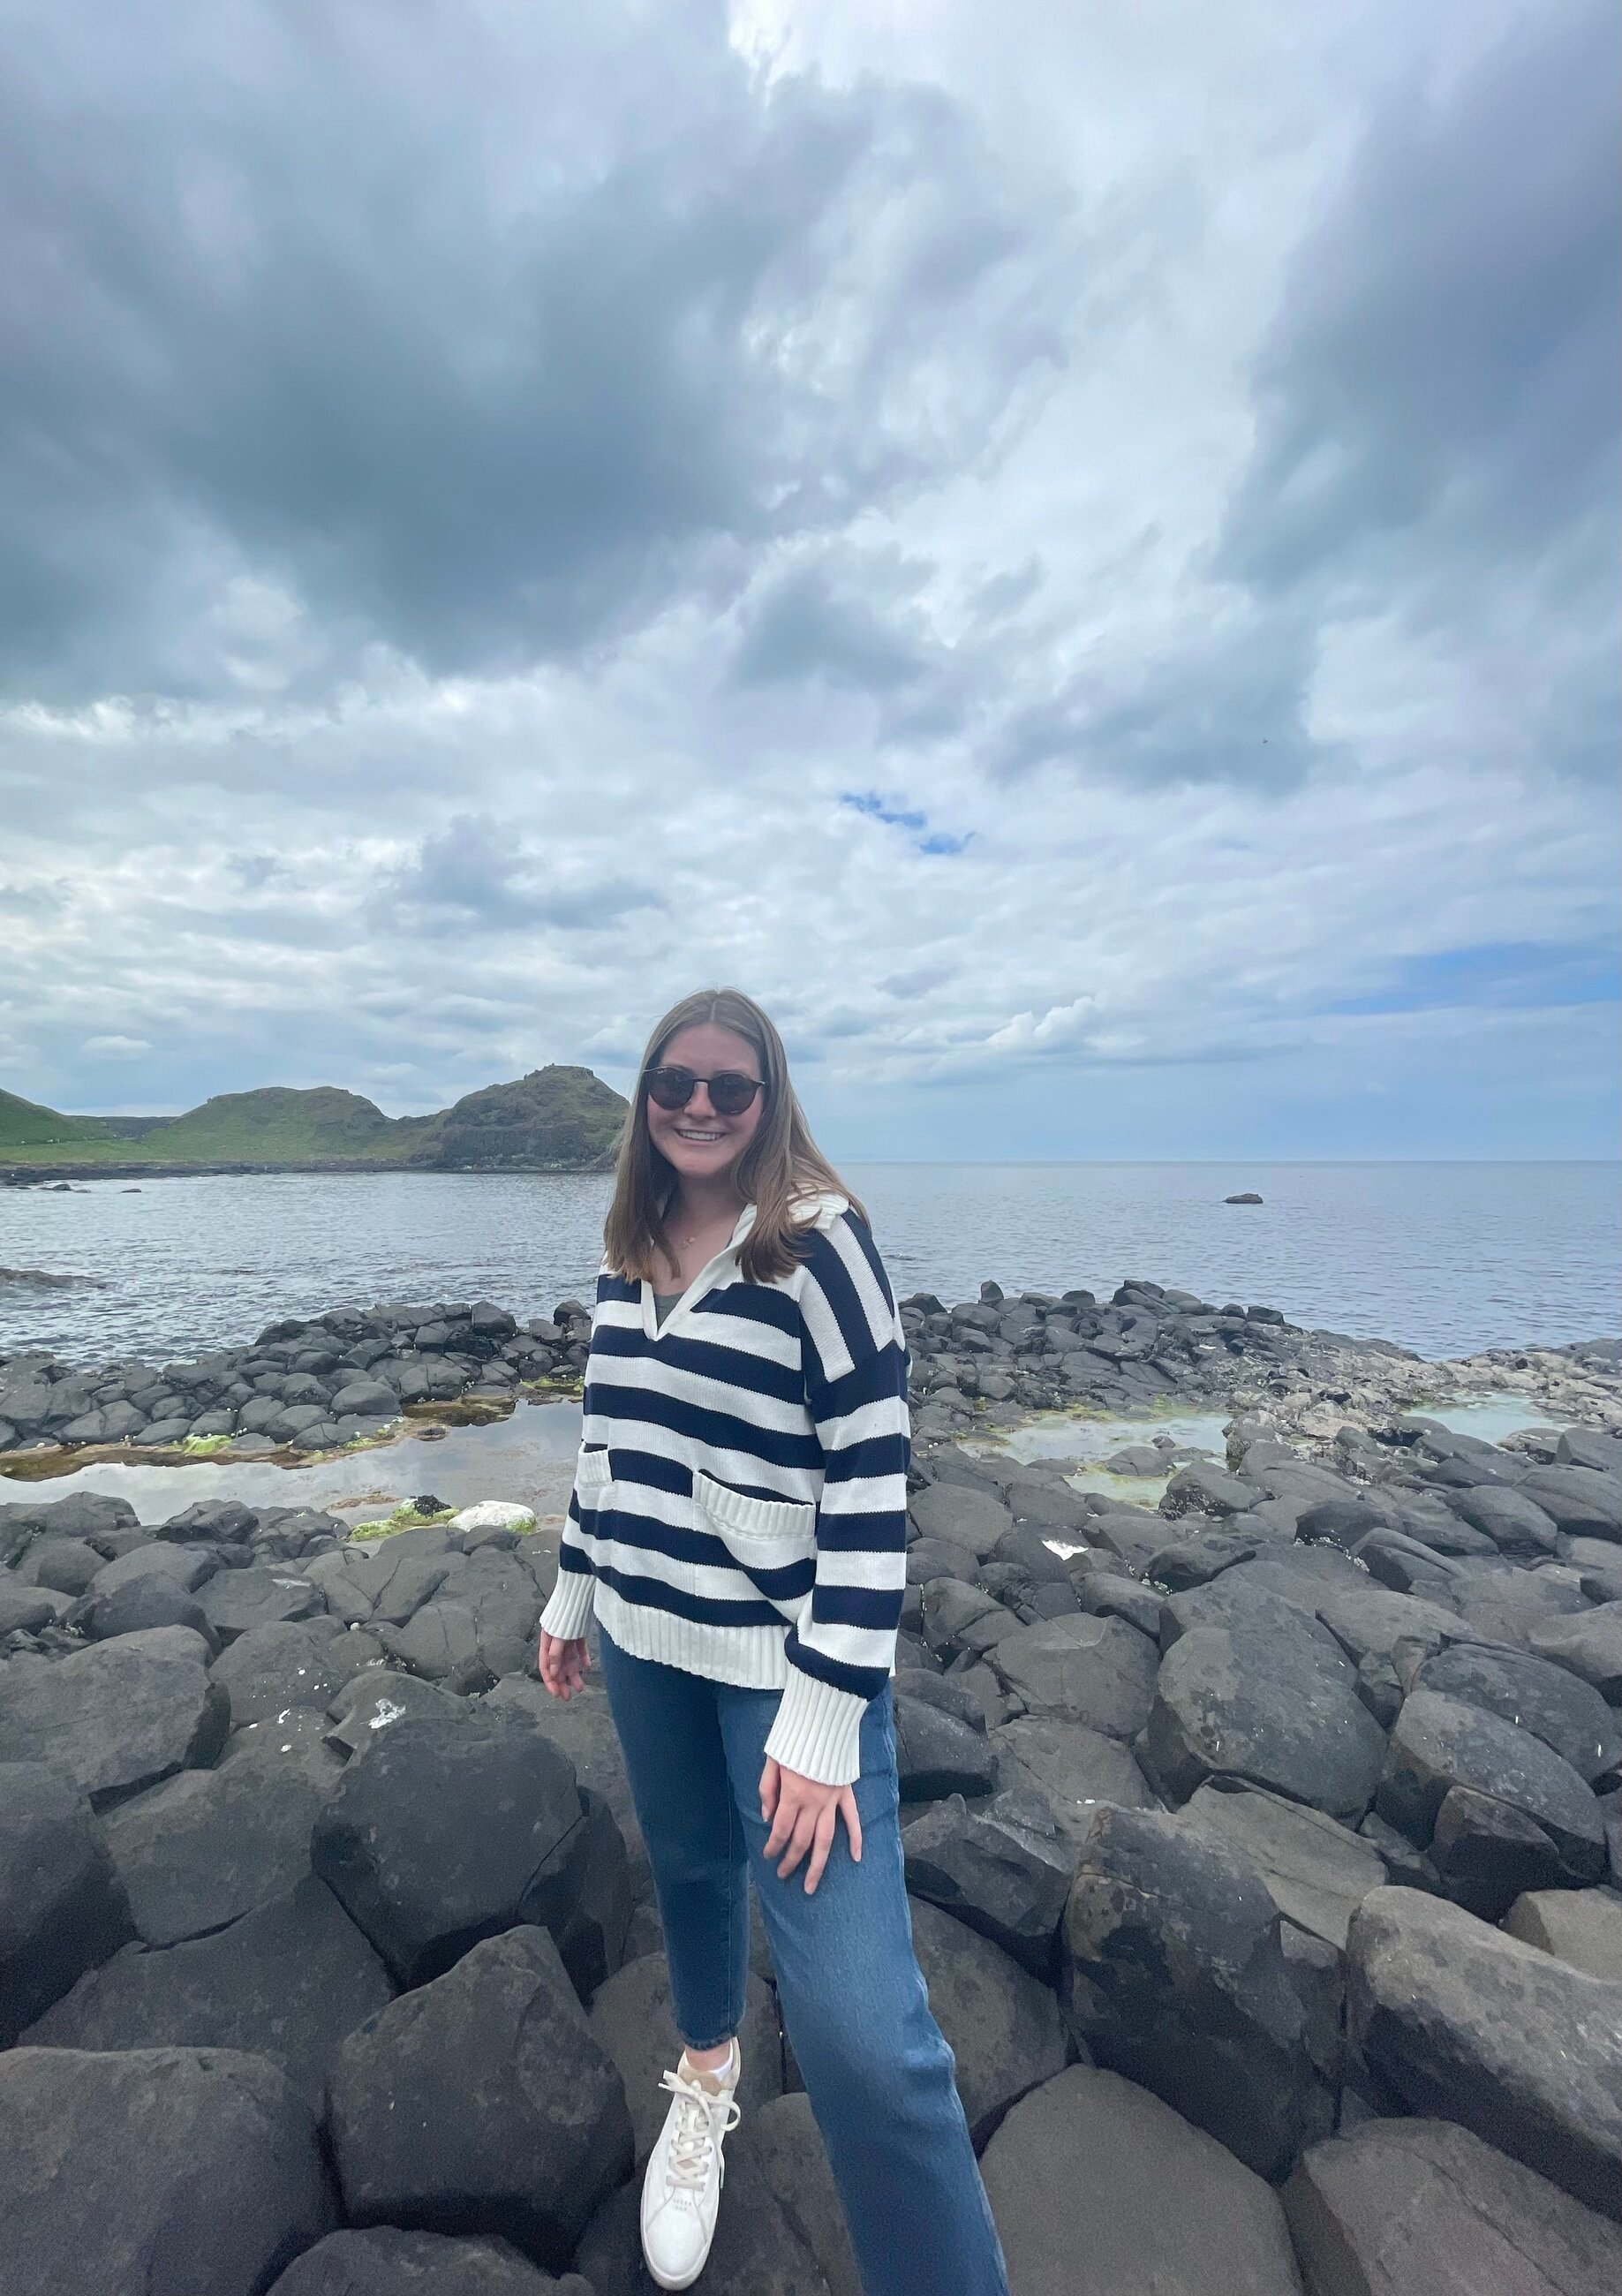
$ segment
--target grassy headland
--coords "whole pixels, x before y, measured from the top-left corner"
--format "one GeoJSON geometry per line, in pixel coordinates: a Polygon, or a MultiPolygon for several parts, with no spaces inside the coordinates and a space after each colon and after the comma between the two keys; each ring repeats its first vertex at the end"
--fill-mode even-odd
{"type": "Polygon", "coordinates": [[[512,1082],[487,1086],[430,1115],[390,1119],[367,1099],[342,1089],[270,1087],[216,1096],[174,1119],[64,1114],[0,1090],[0,1174],[31,1177],[95,1170],[433,1169],[579,1170],[607,1168],[627,1103],[586,1068],[551,1065],[512,1082]]]}

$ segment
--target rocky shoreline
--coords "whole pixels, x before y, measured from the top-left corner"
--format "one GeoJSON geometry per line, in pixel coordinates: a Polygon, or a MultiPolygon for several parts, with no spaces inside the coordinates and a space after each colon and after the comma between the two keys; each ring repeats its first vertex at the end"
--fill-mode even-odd
{"type": "MultiPolygon", "coordinates": [[[[911,1351],[914,1434],[921,1446],[980,1426],[1006,1426],[1036,1411],[1126,1414],[1221,1406],[1255,1414],[1296,1437],[1330,1437],[1348,1423],[1365,1427],[1418,1405],[1495,1393],[1523,1398],[1548,1415],[1622,1434],[1622,1343],[1608,1338],[1561,1349],[1495,1349],[1455,1362],[1430,1363],[1391,1342],[1297,1327],[1269,1306],[1211,1305],[1175,1288],[1129,1279],[1104,1303],[1086,1291],[1008,1296],[988,1281],[976,1301],[948,1305],[924,1292],[899,1303],[911,1351]]],[[[489,1300],[348,1308],[272,1324],[250,1345],[158,1365],[129,1358],[87,1370],[42,1350],[0,1351],[0,1452],[11,1466],[67,1467],[92,1457],[208,1455],[248,1459],[315,1455],[387,1439],[408,1414],[454,1406],[502,1412],[521,1394],[578,1390],[589,1342],[590,1308],[574,1298],[526,1321],[489,1300]]]]}
{"type": "MultiPolygon", "coordinates": [[[[1137,1282],[1114,1295],[907,1300],[916,1434],[895,1707],[907,1880],[918,1956],[947,2039],[1018,2296],[1615,2296],[1622,2257],[1622,1348],[1503,1351],[1449,1366],[1137,1282]],[[1033,1413],[1144,1412],[1143,1440],[1084,1473],[1077,1457],[1017,1457],[1033,1413]],[[1452,1431],[1415,1405],[1486,1392],[1517,1400],[1532,1423],[1499,1444],[1452,1431]],[[1221,1447],[1178,1446],[1153,1413],[1219,1409],[1221,1447]]],[[[123,2296],[641,2295],[636,2191],[676,2048],[657,1904],[598,1669],[566,1705],[535,1677],[535,1625],[556,1576],[555,1538],[519,1509],[492,1505],[364,1540],[324,1512],[213,1500],[144,1527],[124,1501],[1,1481],[0,1752],[0,2286],[123,2296]]],[[[159,1460],[187,1436],[239,1456],[319,1456],[328,1433],[375,1441],[406,1410],[497,1411],[579,1380],[588,1318],[572,1300],[535,1322],[461,1303],[282,1323],[229,1357],[90,1374],[33,1356],[0,1361],[0,1416],[23,1394],[8,1465],[107,1455],[108,1412],[138,1414],[127,1456],[159,1460]]],[[[861,2296],[754,1906],[741,2123],[706,2286],[718,2296],[861,2296]]]]}

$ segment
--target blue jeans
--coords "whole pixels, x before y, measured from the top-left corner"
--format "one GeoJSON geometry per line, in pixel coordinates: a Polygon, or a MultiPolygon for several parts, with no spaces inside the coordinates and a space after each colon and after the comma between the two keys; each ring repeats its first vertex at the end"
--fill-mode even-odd
{"type": "Polygon", "coordinates": [[[649,1854],[668,1950],[676,2023],[690,2049],[724,2044],[742,2024],[750,1944],[748,1872],[751,1864],[778,1984],[780,2009],[841,2199],[866,2296],[1009,2296],[1006,2266],[955,2085],[955,2059],[933,2015],[913,1949],[901,1841],[891,1687],[870,1702],[860,1728],[861,1775],[854,1789],[863,1832],[863,1859],[855,1861],[842,1816],[817,1890],[805,1893],[809,1851],[785,1882],[763,1854],[770,1827],[760,1817],[759,1783],[782,1692],[738,1687],[637,1657],[616,1645],[598,1621],[601,1669],[649,1854]]]}

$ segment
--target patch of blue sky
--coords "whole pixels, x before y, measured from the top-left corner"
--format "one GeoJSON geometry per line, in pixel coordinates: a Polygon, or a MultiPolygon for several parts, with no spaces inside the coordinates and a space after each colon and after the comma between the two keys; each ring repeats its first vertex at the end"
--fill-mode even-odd
{"type": "Polygon", "coordinates": [[[970,835],[957,837],[929,828],[927,815],[921,810],[903,809],[888,805],[876,792],[869,791],[842,792],[839,802],[883,824],[906,830],[917,849],[926,854],[953,856],[961,853],[970,841],[970,835]]]}
{"type": "Polygon", "coordinates": [[[1323,1009],[1334,1013],[1369,1014],[1464,1006],[1528,1010],[1604,1004],[1622,999],[1622,952],[1603,943],[1554,944],[1508,942],[1481,944],[1399,959],[1384,986],[1358,996],[1334,1001],[1323,1009]]]}

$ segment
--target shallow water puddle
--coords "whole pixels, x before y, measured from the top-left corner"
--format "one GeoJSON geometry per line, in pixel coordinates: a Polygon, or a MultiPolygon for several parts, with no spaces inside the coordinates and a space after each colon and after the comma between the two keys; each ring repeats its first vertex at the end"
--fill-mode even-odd
{"type": "Polygon", "coordinates": [[[414,1432],[398,1441],[297,1465],[217,1457],[167,1466],[100,1460],[70,1474],[28,1481],[0,1477],[0,1505],[30,1498],[47,1503],[84,1492],[127,1498],[143,1524],[161,1523],[196,1502],[231,1498],[250,1506],[305,1506],[352,1514],[360,1505],[381,1514],[399,1501],[431,1493],[455,1507],[488,1499],[510,1500],[532,1507],[540,1515],[561,1513],[567,1505],[580,1437],[582,1410],[578,1401],[519,1402],[507,1419],[441,1429],[411,1421],[414,1432]]]}
{"type": "Polygon", "coordinates": [[[1541,1409],[1527,1398],[1498,1394],[1464,1398],[1445,1404],[1415,1406],[1413,1415],[1432,1419],[1454,1432],[1473,1436],[1488,1442],[1500,1443],[1508,1436],[1532,1427],[1561,1426],[1576,1423],[1541,1409]]]}
{"type": "Polygon", "coordinates": [[[963,1438],[962,1447],[972,1455],[1028,1463],[1044,1458],[1077,1462],[1066,1479],[1077,1490],[1100,1493],[1121,1504],[1153,1509],[1181,1462],[1168,1459],[1162,1473],[1129,1474],[1109,1472],[1101,1463],[1118,1452],[1167,1439],[1176,1447],[1203,1450],[1220,1461],[1225,1456],[1225,1429],[1233,1414],[1230,1409],[1103,1417],[1061,1413],[1043,1414],[996,1435],[963,1438]]]}

